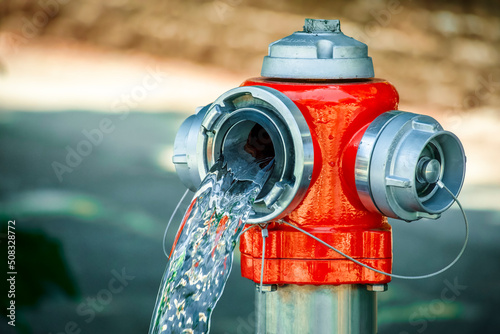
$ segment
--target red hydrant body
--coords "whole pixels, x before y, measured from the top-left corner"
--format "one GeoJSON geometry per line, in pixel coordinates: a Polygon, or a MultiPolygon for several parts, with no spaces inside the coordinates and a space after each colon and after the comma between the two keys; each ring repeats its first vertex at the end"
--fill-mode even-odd
{"type": "MultiPolygon", "coordinates": [[[[315,81],[279,80],[256,78],[244,82],[242,86],[258,85],[271,87],[285,94],[299,107],[310,128],[314,147],[314,168],[310,186],[302,202],[284,219],[304,229],[345,253],[373,267],[386,272],[392,272],[392,233],[386,217],[369,211],[362,205],[357,194],[354,179],[354,166],[358,144],[368,125],[381,114],[390,110],[397,110],[399,99],[397,91],[389,82],[378,79],[315,81]]],[[[304,234],[283,224],[270,224],[266,251],[263,284],[382,284],[391,281],[389,277],[359,266],[304,234]]],[[[243,276],[256,282],[260,281],[262,250],[262,237],[257,228],[241,235],[241,268],[243,276]]]]}
{"type": "Polygon", "coordinates": [[[173,162],[182,181],[194,191],[212,166],[222,157],[230,167],[234,161],[253,162],[261,158],[274,159],[273,168],[254,203],[246,223],[261,225],[262,231],[257,228],[247,230],[240,238],[242,276],[270,287],[258,286],[256,304],[256,332],[280,334],[324,333],[376,333],[376,292],[384,291],[392,273],[392,233],[386,217],[412,221],[424,218],[436,219],[452,205],[462,186],[465,172],[465,155],[460,141],[431,117],[398,110],[399,94],[389,82],[374,78],[373,64],[366,45],[342,34],[339,20],[306,19],[303,29],[270,44],[262,66],[261,78],[250,79],[220,96],[213,103],[201,108],[183,123],[175,140],[173,162]]]}

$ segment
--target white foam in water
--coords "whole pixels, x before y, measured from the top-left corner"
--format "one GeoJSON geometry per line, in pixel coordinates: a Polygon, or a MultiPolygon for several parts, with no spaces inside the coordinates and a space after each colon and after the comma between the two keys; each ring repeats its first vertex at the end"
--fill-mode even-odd
{"type": "Polygon", "coordinates": [[[254,162],[255,166],[248,165],[248,161],[243,162],[246,166],[231,166],[230,170],[223,161],[218,161],[212,168],[202,183],[184,217],[176,238],[167,267],[162,280],[150,328],[149,334],[166,333],[209,333],[211,314],[222,293],[230,272],[233,260],[233,250],[248,218],[254,201],[271,172],[273,161],[268,163],[254,162]],[[251,179],[248,170],[258,170],[251,179]],[[238,178],[238,171],[246,170],[243,176],[238,178]],[[259,166],[268,165],[262,169],[253,167],[259,166]]]}

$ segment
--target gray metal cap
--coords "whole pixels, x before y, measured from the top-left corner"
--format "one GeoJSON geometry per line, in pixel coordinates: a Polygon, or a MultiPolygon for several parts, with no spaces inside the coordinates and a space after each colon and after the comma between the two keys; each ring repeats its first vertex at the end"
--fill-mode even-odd
{"type": "Polygon", "coordinates": [[[428,116],[399,111],[390,111],[380,115],[369,125],[360,142],[356,158],[355,173],[356,187],[360,200],[367,209],[373,212],[379,212],[389,217],[411,221],[423,218],[436,219],[454,203],[454,198],[438,184],[444,184],[457,197],[465,179],[466,157],[460,140],[452,133],[444,130],[436,120],[428,116]]]}
{"type": "Polygon", "coordinates": [[[374,74],[372,59],[368,55],[367,45],[341,33],[339,20],[328,20],[306,19],[303,31],[294,33],[269,45],[269,54],[264,59],[261,73],[263,77],[298,79],[339,79],[372,78],[374,74]]]}

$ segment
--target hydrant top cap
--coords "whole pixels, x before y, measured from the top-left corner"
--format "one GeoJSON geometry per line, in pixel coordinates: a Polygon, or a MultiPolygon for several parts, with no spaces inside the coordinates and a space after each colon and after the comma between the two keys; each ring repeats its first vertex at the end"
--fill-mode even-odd
{"type": "Polygon", "coordinates": [[[264,59],[261,73],[263,77],[298,79],[341,79],[372,78],[374,74],[372,59],[368,55],[368,48],[365,44],[345,35],[341,32],[339,20],[328,20],[306,19],[303,31],[296,32],[291,35],[270,44],[268,55],[264,59]]]}

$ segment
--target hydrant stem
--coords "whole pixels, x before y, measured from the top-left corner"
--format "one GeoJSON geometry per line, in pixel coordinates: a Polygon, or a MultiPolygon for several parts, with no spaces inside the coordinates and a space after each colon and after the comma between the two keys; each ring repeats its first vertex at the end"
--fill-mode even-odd
{"type": "Polygon", "coordinates": [[[357,334],[375,334],[377,330],[376,314],[377,292],[369,291],[362,285],[354,284],[332,285],[290,285],[281,286],[275,291],[258,295],[261,307],[257,309],[257,322],[256,334],[293,334],[316,333],[357,334]]]}

